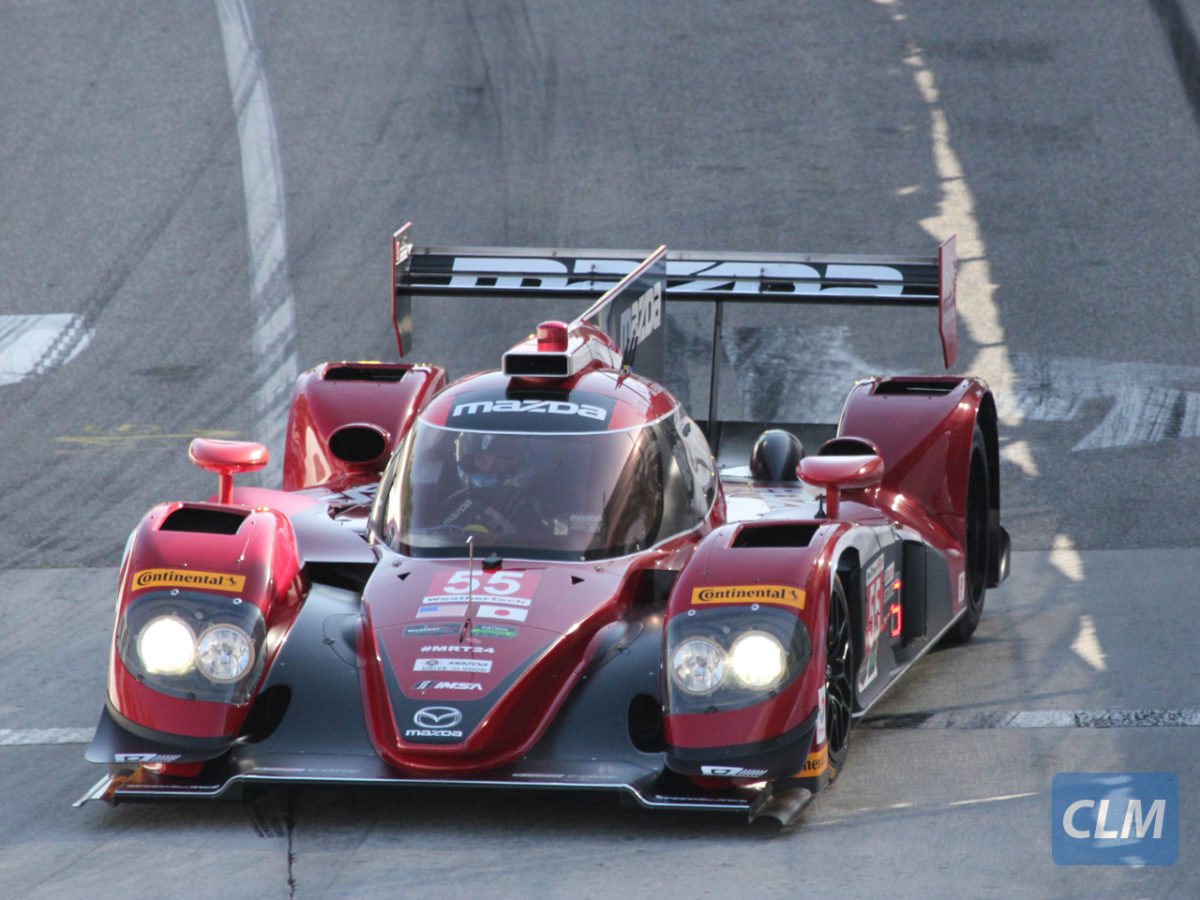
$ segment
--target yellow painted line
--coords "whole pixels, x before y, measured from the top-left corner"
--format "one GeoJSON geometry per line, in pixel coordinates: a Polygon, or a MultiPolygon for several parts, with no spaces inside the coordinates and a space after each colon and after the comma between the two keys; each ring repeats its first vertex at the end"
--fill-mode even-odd
{"type": "Polygon", "coordinates": [[[229,430],[198,430],[187,432],[113,433],[60,436],[55,438],[56,442],[70,444],[88,446],[110,446],[123,443],[150,440],[169,440],[190,439],[199,437],[233,439],[238,436],[238,432],[229,430]]]}

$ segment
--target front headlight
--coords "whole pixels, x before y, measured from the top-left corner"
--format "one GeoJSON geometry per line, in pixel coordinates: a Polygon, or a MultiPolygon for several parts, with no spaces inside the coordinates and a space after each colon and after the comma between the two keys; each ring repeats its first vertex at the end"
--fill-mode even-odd
{"type": "Polygon", "coordinates": [[[725,678],[725,653],[719,646],[707,639],[692,639],[683,642],[677,647],[672,655],[672,674],[677,685],[683,690],[693,694],[707,694],[716,689],[725,678]]]}
{"type": "Polygon", "coordinates": [[[169,615],[153,619],[142,629],[137,639],[137,652],[147,673],[157,674],[181,675],[191,669],[195,648],[195,637],[188,625],[180,619],[169,615]]]}
{"type": "Polygon", "coordinates": [[[131,599],[119,615],[115,638],[118,657],[131,676],[155,691],[183,699],[240,705],[250,701],[264,668],[265,620],[259,608],[236,597],[174,589],[146,593],[131,599]]]}
{"type": "Polygon", "coordinates": [[[812,641],[805,623],[790,610],[755,604],[694,609],[673,617],[666,623],[664,669],[667,713],[686,714],[739,709],[763,702],[792,686],[812,661],[812,641]]]}
{"type": "Polygon", "coordinates": [[[780,641],[772,635],[762,631],[752,631],[741,634],[732,644],[728,659],[730,668],[734,676],[747,688],[763,690],[773,687],[781,681],[787,670],[787,659],[786,652],[780,641]]]}
{"type": "Polygon", "coordinates": [[[255,656],[253,643],[243,630],[233,625],[221,624],[209,628],[200,637],[195,646],[197,666],[204,675],[215,682],[225,683],[238,681],[251,667],[255,656]]]}

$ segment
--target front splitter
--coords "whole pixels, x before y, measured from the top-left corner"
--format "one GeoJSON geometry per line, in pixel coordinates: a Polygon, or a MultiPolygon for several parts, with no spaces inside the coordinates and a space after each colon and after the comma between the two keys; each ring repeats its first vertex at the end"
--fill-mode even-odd
{"type": "Polygon", "coordinates": [[[658,770],[619,761],[567,761],[553,764],[543,760],[523,760],[505,769],[474,776],[436,777],[406,777],[395,773],[376,758],[275,754],[266,757],[240,759],[234,765],[209,764],[195,778],[183,778],[155,773],[142,766],[127,774],[108,774],[76,802],[76,807],[97,799],[114,805],[125,801],[234,798],[247,786],[363,786],[446,789],[454,788],[613,792],[628,797],[645,809],[722,811],[747,813],[763,793],[764,784],[734,787],[722,792],[691,792],[688,782],[658,770]]]}

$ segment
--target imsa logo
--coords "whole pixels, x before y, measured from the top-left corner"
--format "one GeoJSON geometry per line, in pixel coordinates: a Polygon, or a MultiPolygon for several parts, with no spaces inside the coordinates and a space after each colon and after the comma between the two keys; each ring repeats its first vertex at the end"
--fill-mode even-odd
{"type": "Polygon", "coordinates": [[[1060,865],[1173,865],[1178,857],[1179,802],[1177,777],[1168,773],[1058,773],[1052,780],[1052,850],[1054,862],[1060,865]]]}

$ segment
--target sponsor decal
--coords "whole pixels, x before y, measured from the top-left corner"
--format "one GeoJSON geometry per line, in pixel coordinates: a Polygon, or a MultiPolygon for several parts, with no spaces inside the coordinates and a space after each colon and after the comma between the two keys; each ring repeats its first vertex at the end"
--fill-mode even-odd
{"type": "Polygon", "coordinates": [[[627,357],[659,328],[662,322],[662,304],[663,282],[659,281],[649,288],[626,309],[620,313],[618,345],[621,347],[623,356],[627,357]]]}
{"type": "Polygon", "coordinates": [[[1179,785],[1176,775],[1160,772],[1130,773],[1060,773],[1053,776],[1051,802],[1052,854],[1055,863],[1061,865],[1171,865],[1177,862],[1179,851],[1179,785]]]}
{"type": "Polygon", "coordinates": [[[878,640],[885,626],[884,609],[884,569],[882,555],[877,555],[873,561],[868,564],[866,572],[866,618],[864,640],[864,660],[859,672],[857,683],[858,690],[863,692],[878,676],[878,640]]]}
{"type": "Polygon", "coordinates": [[[181,754],[128,753],[117,753],[113,755],[116,762],[149,764],[160,763],[171,763],[181,759],[181,754]]]}
{"type": "Polygon", "coordinates": [[[794,586],[782,585],[735,585],[731,586],[710,586],[693,588],[691,599],[692,605],[722,604],[746,604],[763,603],[787,606],[803,610],[805,601],[805,591],[794,586]]]}
{"type": "Polygon", "coordinates": [[[416,712],[413,717],[414,724],[428,728],[451,728],[459,724],[462,720],[462,712],[456,708],[448,707],[424,707],[416,712]]]}
{"type": "Polygon", "coordinates": [[[422,605],[418,608],[415,618],[440,618],[463,617],[466,613],[466,603],[458,604],[438,604],[422,605]]]}
{"type": "Polygon", "coordinates": [[[414,661],[413,670],[421,672],[432,671],[457,671],[484,674],[490,673],[492,665],[492,660],[482,660],[455,658],[419,658],[414,661]]]}
{"type": "Polygon", "coordinates": [[[817,711],[816,734],[815,740],[818,745],[824,745],[826,741],[826,708],[827,686],[823,685],[818,689],[817,704],[817,711]]]}
{"type": "Polygon", "coordinates": [[[603,421],[607,419],[608,411],[601,407],[590,404],[556,400],[506,400],[477,400],[455,404],[450,413],[448,419],[492,413],[514,413],[576,416],[603,421]]]}
{"type": "Polygon", "coordinates": [[[473,626],[471,633],[472,637],[483,638],[483,637],[500,638],[508,639],[517,637],[519,633],[518,628],[501,625],[485,624],[473,626]]]}
{"type": "Polygon", "coordinates": [[[409,625],[404,628],[403,634],[406,636],[416,636],[425,637],[454,635],[458,634],[462,627],[458,624],[448,624],[441,624],[409,625]]]}
{"type": "Polygon", "coordinates": [[[501,606],[481,604],[478,609],[477,616],[481,618],[488,618],[524,622],[527,616],[528,611],[524,609],[505,606],[501,606]]]}
{"type": "Polygon", "coordinates": [[[452,399],[446,415],[446,426],[480,431],[536,432],[541,433],[580,433],[607,430],[616,406],[615,399],[591,392],[554,390],[520,395],[498,391],[478,391],[464,393],[452,399]]]}
{"type": "Polygon", "coordinates": [[[460,644],[449,644],[447,645],[426,645],[421,648],[421,653],[481,653],[490,654],[495,652],[494,648],[489,646],[466,645],[460,644]]]}
{"type": "MultiPolygon", "coordinates": [[[[531,599],[520,597],[504,597],[481,592],[477,595],[472,595],[472,599],[518,606],[527,607],[531,606],[531,599]]],[[[447,594],[438,596],[428,596],[422,599],[423,604],[443,604],[449,602],[461,602],[465,596],[461,594],[447,594]]]]}
{"type": "Polygon", "coordinates": [[[828,767],[828,747],[823,745],[820,749],[809,754],[801,771],[796,777],[815,777],[825,772],[828,767]]]}
{"type": "Polygon", "coordinates": [[[221,573],[182,569],[150,569],[140,571],[134,574],[132,584],[134,590],[142,590],[159,587],[194,588],[235,592],[241,592],[244,588],[245,576],[221,573]]]}
{"type": "Polygon", "coordinates": [[[710,765],[701,765],[701,774],[708,776],[738,778],[760,778],[766,775],[767,769],[749,769],[738,767],[710,765]]]}
{"type": "Polygon", "coordinates": [[[430,584],[430,596],[425,598],[424,603],[460,602],[468,597],[494,603],[502,603],[529,607],[541,576],[541,572],[505,570],[497,570],[489,574],[461,569],[452,572],[441,572],[434,577],[430,584]]]}
{"type": "MultiPolygon", "coordinates": [[[[861,284],[854,292],[872,292],[881,296],[900,295],[904,287],[904,271],[899,267],[874,264],[812,262],[808,263],[748,260],[669,259],[665,268],[667,277],[680,282],[669,289],[688,292],[737,293],[761,293],[764,274],[771,279],[772,291],[796,295],[842,295],[848,289],[842,284],[829,284],[825,282],[852,280],[861,284]]],[[[560,292],[590,291],[611,286],[641,263],[643,259],[514,257],[452,256],[449,262],[450,288],[493,289],[533,287],[560,292]]],[[[420,275],[414,274],[414,282],[420,284],[420,275]]]]}
{"type": "Polygon", "coordinates": [[[477,691],[482,692],[483,688],[481,683],[473,682],[441,681],[433,680],[424,680],[414,685],[414,690],[420,691],[431,690],[444,690],[477,691]]]}
{"type": "Polygon", "coordinates": [[[455,727],[461,723],[463,717],[461,711],[452,707],[424,707],[416,712],[413,717],[413,723],[418,727],[405,730],[405,737],[434,738],[459,738],[463,737],[463,732],[455,727]]]}

